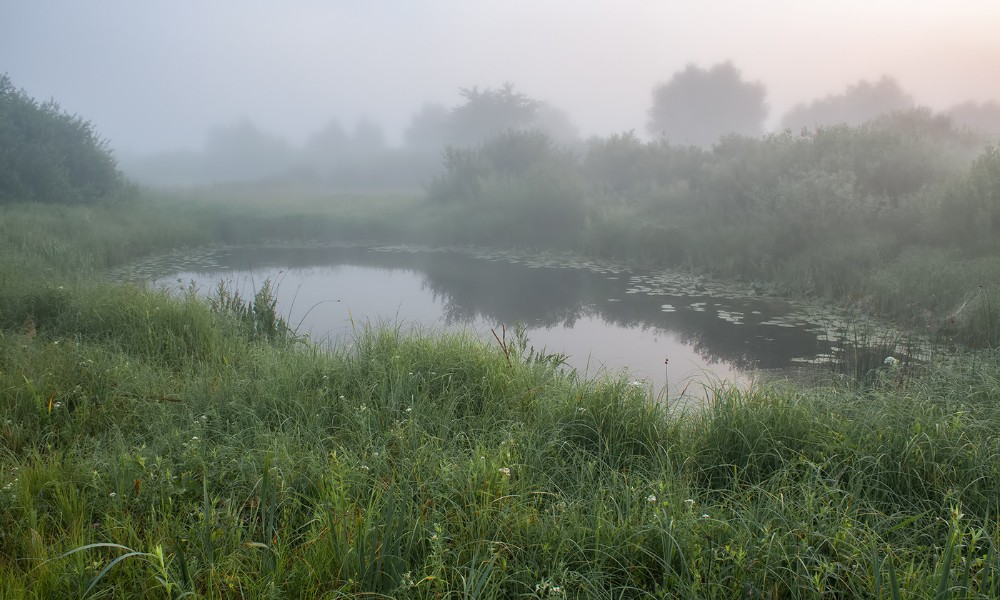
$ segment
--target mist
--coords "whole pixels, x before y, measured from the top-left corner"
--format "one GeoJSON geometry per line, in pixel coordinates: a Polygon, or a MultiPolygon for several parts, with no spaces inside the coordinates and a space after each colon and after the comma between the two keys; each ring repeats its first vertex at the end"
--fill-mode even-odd
{"type": "Polygon", "coordinates": [[[362,154],[401,152],[417,143],[436,148],[455,139],[434,141],[418,133],[420,126],[462,105],[464,89],[501,89],[508,82],[526,96],[552,107],[560,143],[629,131],[656,138],[647,127],[654,90],[691,66],[706,70],[730,62],[744,80],[762,85],[766,110],[757,130],[781,131],[789,111],[889,78],[917,105],[944,112],[959,106],[986,106],[1000,99],[1000,45],[990,24],[998,22],[1000,6],[975,1],[949,4],[886,2],[873,6],[854,1],[819,8],[786,1],[762,6],[686,6],[658,3],[638,3],[626,9],[604,3],[502,3],[469,5],[453,1],[394,5],[389,9],[339,3],[303,2],[291,6],[263,3],[175,3],[157,6],[118,1],[95,4],[14,1],[0,7],[0,54],[10,79],[37,98],[57,98],[68,111],[86,115],[110,142],[124,166],[156,182],[176,170],[181,180],[205,177],[180,166],[223,151],[227,136],[252,136],[246,163],[239,169],[222,157],[215,178],[236,177],[267,156],[288,162],[259,174],[264,178],[297,169],[334,148],[339,129],[348,140],[365,127],[373,136],[356,149],[362,154]],[[163,172],[152,174],[151,157],[163,172]]]}

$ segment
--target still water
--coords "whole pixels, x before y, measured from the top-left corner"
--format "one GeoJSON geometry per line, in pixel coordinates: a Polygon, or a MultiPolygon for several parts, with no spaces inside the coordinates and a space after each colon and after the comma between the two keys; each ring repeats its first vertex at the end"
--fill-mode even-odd
{"type": "Polygon", "coordinates": [[[330,247],[262,247],[226,249],[163,257],[135,268],[132,274],[171,288],[195,288],[206,295],[222,281],[248,298],[267,279],[277,286],[278,310],[297,331],[325,344],[349,344],[355,328],[367,323],[386,323],[407,329],[470,330],[494,344],[492,329],[525,325],[532,346],[568,355],[567,364],[587,376],[628,371],[628,377],[661,394],[666,386],[672,395],[720,380],[745,381],[758,369],[780,369],[804,363],[823,363],[835,352],[834,319],[822,310],[678,273],[630,268],[576,258],[527,256],[496,252],[404,247],[338,246],[330,247]]]}

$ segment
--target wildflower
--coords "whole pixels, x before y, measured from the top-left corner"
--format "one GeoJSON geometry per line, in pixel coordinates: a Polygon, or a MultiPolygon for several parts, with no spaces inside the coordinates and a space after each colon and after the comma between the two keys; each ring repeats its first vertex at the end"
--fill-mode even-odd
{"type": "Polygon", "coordinates": [[[655,504],[657,500],[656,496],[652,494],[650,494],[647,498],[647,502],[651,504],[655,504]]]}
{"type": "Polygon", "coordinates": [[[685,500],[685,503],[689,505],[689,506],[693,506],[695,504],[695,500],[690,498],[685,500]]]}
{"type": "Polygon", "coordinates": [[[498,470],[501,474],[508,477],[512,474],[510,468],[504,467],[498,470]]]}
{"type": "Polygon", "coordinates": [[[710,518],[710,515],[707,513],[703,513],[701,516],[701,518],[706,519],[710,518]]]}
{"type": "Polygon", "coordinates": [[[344,400],[345,398],[345,396],[344,395],[340,395],[339,398],[340,400],[344,400]]]}
{"type": "Polygon", "coordinates": [[[886,366],[890,367],[895,367],[899,364],[899,360],[893,356],[887,356],[883,362],[886,366]]]}
{"type": "Polygon", "coordinates": [[[366,465],[362,465],[360,468],[360,470],[367,473],[371,469],[366,465]]]}
{"type": "Polygon", "coordinates": [[[586,412],[586,409],[583,407],[578,407],[577,410],[577,412],[582,414],[582,413],[586,412]]]}
{"type": "Polygon", "coordinates": [[[200,420],[202,421],[206,421],[207,419],[207,415],[204,414],[200,416],[200,420]]]}
{"type": "Polygon", "coordinates": [[[195,436],[194,435],[191,439],[191,441],[199,441],[199,437],[195,436]]]}
{"type": "Polygon", "coordinates": [[[411,413],[412,411],[412,407],[407,407],[405,412],[407,413],[411,413]]]}
{"type": "Polygon", "coordinates": [[[58,401],[53,404],[53,408],[56,409],[57,409],[61,408],[62,404],[63,403],[58,401]]]}
{"type": "Polygon", "coordinates": [[[117,495],[116,492],[110,492],[109,497],[113,499],[116,498],[117,495]]]}

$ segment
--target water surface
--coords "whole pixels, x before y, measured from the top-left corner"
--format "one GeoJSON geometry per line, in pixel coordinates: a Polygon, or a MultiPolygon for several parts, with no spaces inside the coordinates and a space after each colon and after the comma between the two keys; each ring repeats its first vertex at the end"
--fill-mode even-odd
{"type": "Polygon", "coordinates": [[[139,267],[136,273],[161,285],[186,288],[192,285],[207,294],[222,280],[248,298],[267,278],[277,285],[278,310],[299,333],[308,334],[315,341],[332,344],[350,343],[354,331],[368,322],[392,324],[404,328],[465,329],[494,344],[492,330],[523,324],[534,347],[567,354],[567,364],[587,376],[628,371],[630,378],[660,393],[667,385],[672,395],[718,380],[745,381],[752,371],[827,361],[835,350],[829,315],[808,305],[755,295],[752,290],[735,290],[719,283],[672,272],[626,268],[607,263],[562,257],[531,257],[499,252],[363,246],[263,247],[226,249],[163,257],[139,267]]]}

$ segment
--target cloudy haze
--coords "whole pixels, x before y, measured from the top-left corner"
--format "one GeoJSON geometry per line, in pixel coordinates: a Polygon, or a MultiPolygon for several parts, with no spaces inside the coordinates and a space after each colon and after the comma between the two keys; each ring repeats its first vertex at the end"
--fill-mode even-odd
{"type": "Polygon", "coordinates": [[[509,80],[522,92],[566,111],[583,136],[643,128],[653,88],[690,63],[707,66],[730,59],[747,79],[765,84],[772,127],[794,105],[840,91],[856,81],[890,75],[919,103],[941,110],[964,101],[1000,100],[1000,3],[992,1],[766,2],[468,2],[456,1],[393,2],[105,1],[100,2],[4,0],[0,8],[0,71],[37,98],[55,98],[68,110],[90,118],[121,154],[201,147],[210,128],[247,118],[263,130],[300,143],[334,119],[350,128],[363,117],[381,124],[390,143],[398,143],[412,115],[428,102],[457,105],[459,86],[498,86],[509,80]]]}

